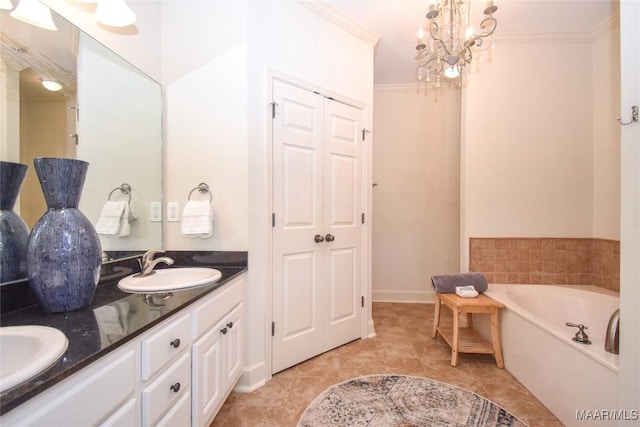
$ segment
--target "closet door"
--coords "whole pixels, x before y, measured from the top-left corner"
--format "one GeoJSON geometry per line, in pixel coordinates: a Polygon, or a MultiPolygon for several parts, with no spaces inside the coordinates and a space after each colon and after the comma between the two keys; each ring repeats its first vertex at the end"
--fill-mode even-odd
{"type": "Polygon", "coordinates": [[[362,111],[325,98],[318,94],[275,80],[273,86],[273,99],[276,105],[273,121],[273,318],[272,373],[278,372],[300,362],[360,337],[362,328],[362,309],[360,303],[362,292],[362,257],[361,253],[362,227],[360,220],[362,209],[362,143],[358,138],[362,128],[362,111]]]}
{"type": "Polygon", "coordinates": [[[358,109],[324,97],[324,131],[323,140],[324,164],[323,187],[325,247],[323,285],[328,287],[328,303],[326,331],[328,338],[328,350],[360,337],[362,329],[362,308],[361,304],[362,288],[362,202],[362,111],[358,109]]]}

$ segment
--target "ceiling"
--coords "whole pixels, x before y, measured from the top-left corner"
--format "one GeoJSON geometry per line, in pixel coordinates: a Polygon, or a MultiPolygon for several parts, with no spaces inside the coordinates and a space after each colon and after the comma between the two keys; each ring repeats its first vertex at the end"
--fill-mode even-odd
{"type": "MultiPolygon", "coordinates": [[[[428,9],[429,0],[323,0],[324,3],[381,37],[375,55],[374,84],[400,84],[415,83],[415,64],[414,60],[417,28],[426,24],[425,15],[428,9]]],[[[533,33],[591,33],[619,9],[619,0],[493,0],[498,9],[494,16],[498,21],[496,34],[533,33]]],[[[484,0],[472,0],[472,23],[476,25],[481,20],[473,18],[476,13],[481,17],[481,10],[484,0]]]]}
{"type": "MultiPolygon", "coordinates": [[[[374,84],[415,84],[415,53],[416,33],[419,26],[425,26],[429,0],[322,0],[325,4],[353,20],[380,37],[375,56],[374,84]]],[[[493,0],[499,10],[494,14],[498,21],[496,35],[520,33],[590,33],[619,9],[619,0],[493,0]]],[[[2,49],[5,56],[16,56],[13,47],[18,46],[31,46],[36,38],[43,39],[52,46],[71,46],[67,22],[54,14],[54,19],[60,31],[54,32],[37,29],[8,17],[9,11],[2,10],[2,49]],[[36,37],[31,31],[46,32],[46,37],[36,37]]],[[[75,66],[75,57],[67,51],[62,62],[58,52],[53,52],[53,47],[31,47],[30,55],[44,70],[58,75],[58,80],[69,79],[69,90],[75,90],[71,83],[75,66]],[[60,69],[54,69],[51,58],[61,65],[60,69]]],[[[472,0],[472,23],[479,23],[484,0],[472,0]]]]}

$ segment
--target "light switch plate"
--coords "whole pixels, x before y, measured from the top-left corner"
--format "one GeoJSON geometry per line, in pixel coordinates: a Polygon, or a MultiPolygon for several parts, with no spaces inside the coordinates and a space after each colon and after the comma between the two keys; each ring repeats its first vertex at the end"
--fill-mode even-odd
{"type": "Polygon", "coordinates": [[[179,202],[168,202],[167,205],[167,221],[170,222],[178,222],[179,220],[179,202]]]}
{"type": "Polygon", "coordinates": [[[153,222],[161,222],[162,220],[162,214],[161,203],[159,202],[151,202],[150,205],[150,221],[153,222]]]}

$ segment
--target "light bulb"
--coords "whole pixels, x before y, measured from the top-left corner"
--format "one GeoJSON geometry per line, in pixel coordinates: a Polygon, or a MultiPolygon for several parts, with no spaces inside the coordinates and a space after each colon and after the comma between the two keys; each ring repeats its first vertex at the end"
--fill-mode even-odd
{"type": "Polygon", "coordinates": [[[54,81],[48,80],[42,80],[42,84],[47,90],[56,92],[61,90],[62,86],[60,83],[54,81]]]}
{"type": "Polygon", "coordinates": [[[97,21],[105,25],[116,27],[125,27],[134,24],[136,20],[136,15],[126,4],[124,0],[99,0],[95,16],[97,21]]]}
{"type": "Polygon", "coordinates": [[[53,31],[58,31],[53,21],[50,9],[38,0],[20,0],[15,10],[9,14],[16,19],[41,28],[53,31]]]}
{"type": "Polygon", "coordinates": [[[473,27],[469,26],[470,27],[467,27],[465,35],[466,37],[466,39],[470,39],[473,36],[474,32],[473,27]]]}
{"type": "Polygon", "coordinates": [[[460,74],[457,66],[455,65],[450,66],[452,67],[447,67],[444,72],[445,77],[451,79],[457,78],[460,74]]]}
{"type": "Polygon", "coordinates": [[[9,10],[13,9],[13,6],[10,0],[0,0],[0,9],[7,10],[9,10]]]}

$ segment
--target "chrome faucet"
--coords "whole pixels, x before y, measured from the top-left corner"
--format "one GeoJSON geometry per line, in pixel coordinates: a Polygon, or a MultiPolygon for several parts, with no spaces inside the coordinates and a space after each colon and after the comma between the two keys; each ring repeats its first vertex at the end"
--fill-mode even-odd
{"type": "Polygon", "coordinates": [[[565,322],[566,326],[575,327],[579,328],[572,340],[581,344],[590,345],[591,343],[588,336],[584,331],[584,330],[589,328],[588,327],[582,324],[576,324],[569,322],[565,322]]]}
{"type": "Polygon", "coordinates": [[[620,311],[618,307],[612,314],[608,323],[606,335],[605,340],[605,351],[615,354],[619,354],[619,317],[620,311]]]}
{"type": "Polygon", "coordinates": [[[172,265],[175,261],[169,257],[160,257],[154,259],[155,255],[160,254],[165,252],[161,250],[150,250],[144,254],[139,262],[141,270],[138,277],[142,277],[150,275],[154,273],[153,269],[156,265],[160,263],[164,263],[168,265],[172,265]]]}

